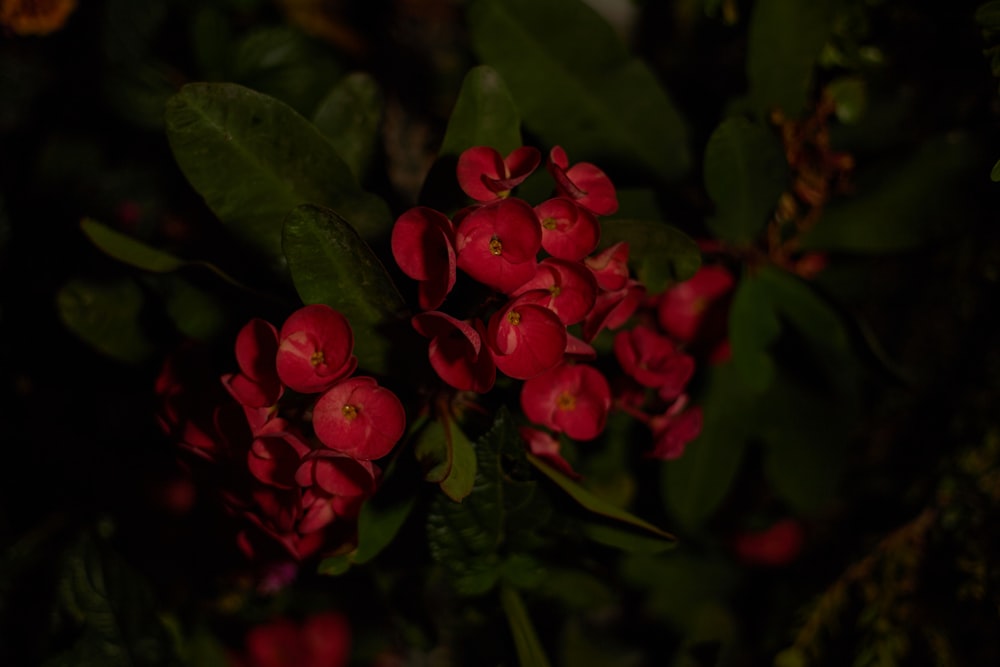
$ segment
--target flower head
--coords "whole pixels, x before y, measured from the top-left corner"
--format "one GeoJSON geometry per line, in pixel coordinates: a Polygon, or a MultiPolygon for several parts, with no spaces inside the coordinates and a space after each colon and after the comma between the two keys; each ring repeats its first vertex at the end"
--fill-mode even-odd
{"type": "Polygon", "coordinates": [[[603,431],[611,405],[611,392],[607,381],[599,371],[591,366],[562,364],[546,372],[526,380],[521,392],[521,405],[526,416],[532,421],[543,425],[557,432],[565,432],[569,437],[579,440],[590,440],[597,437],[603,431]]]}
{"type": "Polygon", "coordinates": [[[509,196],[511,190],[526,179],[540,164],[540,152],[532,147],[521,147],[513,151],[504,159],[494,147],[478,146],[465,150],[459,157],[456,171],[457,179],[462,190],[470,197],[479,202],[490,202],[509,196]]]}
{"type": "Polygon", "coordinates": [[[418,281],[418,298],[421,309],[432,310],[440,306],[455,284],[457,275],[454,229],[451,221],[438,211],[425,207],[416,207],[408,210],[397,219],[391,234],[391,247],[394,258],[402,271],[411,278],[418,281]]]}
{"type": "Polygon", "coordinates": [[[278,375],[287,386],[296,391],[304,393],[317,393],[325,390],[341,379],[351,374],[357,366],[357,359],[353,355],[353,333],[346,318],[331,307],[322,304],[306,305],[292,314],[285,322],[281,329],[276,361],[278,375]]]}
{"type": "Polygon", "coordinates": [[[402,436],[405,426],[405,412],[401,403],[394,393],[378,385],[375,379],[368,377],[354,377],[336,384],[318,399],[313,410],[313,426],[318,439],[328,448],[363,460],[378,459],[388,454],[402,436]]]}
{"type": "Polygon", "coordinates": [[[588,210],[578,205],[570,199],[562,197],[547,200],[534,208],[541,223],[542,229],[541,243],[546,252],[555,257],[575,261],[582,260],[597,247],[600,236],[600,228],[596,217],[588,210]]]}
{"type": "Polygon", "coordinates": [[[551,149],[547,166],[556,183],[556,188],[560,195],[573,200],[581,206],[598,215],[611,215],[617,211],[618,204],[615,186],[603,171],[591,163],[583,162],[570,166],[566,153],[559,145],[551,149]]]}
{"type": "Polygon", "coordinates": [[[441,379],[454,388],[484,393],[491,389],[495,381],[496,367],[492,354],[483,339],[486,333],[485,327],[480,320],[461,321],[437,310],[415,315],[411,321],[415,329],[422,335],[431,339],[428,352],[430,363],[441,379]]]}
{"type": "Polygon", "coordinates": [[[460,269],[479,282],[504,293],[510,293],[535,274],[536,256],[541,246],[541,228],[534,210],[522,200],[510,198],[472,211],[462,218],[456,231],[457,264],[460,269]]]}
{"type": "Polygon", "coordinates": [[[516,379],[526,379],[550,369],[561,361],[567,346],[567,328],[552,310],[534,303],[535,294],[528,292],[511,301],[491,317],[487,333],[487,340],[492,350],[497,368],[507,375],[516,379]]]}

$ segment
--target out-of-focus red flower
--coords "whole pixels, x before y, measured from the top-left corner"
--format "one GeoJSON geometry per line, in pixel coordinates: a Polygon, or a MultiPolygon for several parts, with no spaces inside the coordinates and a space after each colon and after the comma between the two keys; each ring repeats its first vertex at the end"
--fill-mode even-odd
{"type": "Polygon", "coordinates": [[[629,274],[628,261],[630,248],[627,242],[618,242],[597,254],[585,259],[585,264],[593,273],[599,287],[607,291],[617,291],[623,289],[629,281],[629,274]]]}
{"type": "Polygon", "coordinates": [[[516,379],[527,379],[553,367],[561,361],[567,346],[567,334],[566,327],[555,313],[549,309],[531,302],[537,296],[529,292],[512,300],[492,316],[488,325],[487,340],[493,352],[497,368],[507,375],[516,379]]]}
{"type": "Polygon", "coordinates": [[[796,519],[786,518],[776,522],[764,530],[742,532],[733,539],[733,548],[738,558],[746,564],[768,566],[782,566],[793,562],[800,554],[805,541],[804,529],[796,519]]]}
{"type": "Polygon", "coordinates": [[[615,187],[607,175],[600,169],[591,163],[583,162],[570,166],[566,152],[559,146],[554,146],[550,152],[547,167],[556,183],[556,188],[559,194],[572,200],[597,215],[611,215],[618,210],[618,202],[615,187]]]}
{"type": "Polygon", "coordinates": [[[302,393],[318,393],[326,390],[339,380],[350,375],[356,367],[357,360],[353,353],[353,334],[349,322],[342,314],[330,307],[322,304],[314,304],[302,307],[287,318],[281,329],[276,361],[278,375],[289,388],[302,393]]]}
{"type": "Polygon", "coordinates": [[[286,420],[279,418],[271,421],[263,432],[257,434],[247,454],[247,465],[252,475],[261,482],[280,489],[290,489],[296,486],[295,476],[302,458],[312,450],[301,436],[293,431],[291,426],[286,420]]]}
{"type": "Polygon", "coordinates": [[[546,252],[557,258],[574,261],[582,260],[597,247],[600,236],[600,228],[596,217],[588,210],[579,206],[570,199],[559,197],[544,202],[535,207],[535,211],[541,223],[542,232],[541,243],[546,252]]]}
{"type": "Polygon", "coordinates": [[[689,279],[670,288],[661,295],[658,307],[658,319],[661,326],[668,335],[681,342],[692,342],[697,336],[709,306],[731,290],[734,285],[733,276],[725,268],[715,265],[707,265],[701,267],[697,273],[689,279]]]}
{"type": "Polygon", "coordinates": [[[393,392],[380,386],[372,377],[354,377],[336,384],[318,399],[313,410],[313,425],[317,437],[327,448],[364,460],[378,459],[388,454],[402,436],[405,428],[405,411],[400,401],[393,392]]]}
{"type": "Polygon", "coordinates": [[[340,613],[330,611],[308,616],[300,626],[290,619],[281,617],[251,628],[245,639],[245,651],[240,655],[232,656],[231,663],[232,667],[346,667],[350,658],[351,646],[350,628],[346,618],[340,613]]]}
{"type": "Polygon", "coordinates": [[[548,463],[561,472],[574,479],[580,479],[581,475],[576,472],[560,452],[560,444],[558,440],[546,432],[529,427],[519,427],[519,433],[527,444],[530,452],[548,463]]]}
{"type": "Polygon", "coordinates": [[[534,275],[537,254],[541,246],[541,226],[534,211],[525,201],[509,198],[474,210],[464,216],[458,224],[456,235],[457,266],[475,280],[501,292],[508,294],[534,275]]]}
{"type": "Polygon", "coordinates": [[[629,280],[623,288],[615,291],[599,290],[594,306],[583,322],[582,331],[584,340],[591,341],[605,328],[613,330],[623,326],[635,312],[641,304],[646,295],[646,289],[639,281],[629,280]]]}
{"type": "Polygon", "coordinates": [[[416,207],[408,210],[397,219],[391,234],[391,247],[394,258],[402,271],[411,278],[418,281],[418,301],[423,310],[432,310],[438,308],[454,286],[457,278],[457,258],[455,248],[455,232],[451,221],[438,211],[425,207],[416,207]]]}
{"type": "Polygon", "coordinates": [[[521,147],[514,150],[504,159],[495,148],[485,146],[476,146],[466,150],[459,156],[456,171],[457,180],[462,190],[470,197],[479,202],[490,202],[509,196],[511,190],[526,179],[540,164],[540,152],[532,147],[521,147]]]}
{"type": "Polygon", "coordinates": [[[570,437],[577,440],[590,440],[597,437],[603,431],[611,405],[611,392],[607,381],[599,371],[591,366],[563,364],[525,381],[521,394],[521,406],[528,419],[558,432],[564,432],[570,437]]]}
{"type": "Polygon", "coordinates": [[[568,326],[582,321],[594,306],[597,293],[596,283],[592,275],[581,263],[568,261],[556,258],[547,258],[538,264],[535,276],[522,284],[512,295],[517,296],[531,291],[533,302],[551,309],[568,326]]]}
{"type": "Polygon", "coordinates": [[[679,351],[670,339],[645,326],[637,326],[631,330],[618,332],[614,340],[614,352],[625,373],[644,386],[657,389],[664,400],[672,400],[681,394],[694,372],[695,367],[694,358],[679,351]]]}
{"type": "Polygon", "coordinates": [[[490,390],[495,382],[496,368],[491,352],[483,340],[486,333],[485,326],[480,320],[461,321],[437,310],[415,315],[411,322],[418,333],[431,339],[428,352],[430,363],[441,379],[454,388],[484,393],[490,390]]]}
{"type": "Polygon", "coordinates": [[[663,460],[671,460],[679,458],[683,453],[688,443],[695,439],[701,433],[702,423],[702,412],[699,406],[687,408],[688,397],[682,393],[664,414],[650,418],[649,425],[653,433],[654,447],[646,456],[663,460]]]}

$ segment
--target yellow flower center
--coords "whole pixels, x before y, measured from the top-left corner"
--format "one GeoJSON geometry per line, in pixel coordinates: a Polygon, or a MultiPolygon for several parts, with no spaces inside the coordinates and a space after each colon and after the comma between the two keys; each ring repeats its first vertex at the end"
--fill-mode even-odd
{"type": "Polygon", "coordinates": [[[546,217],[541,223],[544,228],[548,230],[553,230],[557,229],[557,224],[555,219],[551,217],[546,217]]]}
{"type": "Polygon", "coordinates": [[[345,404],[342,408],[342,413],[345,419],[349,421],[353,421],[358,415],[358,411],[356,407],[349,404],[345,404]]]}
{"type": "Polygon", "coordinates": [[[512,310],[508,312],[507,317],[508,322],[513,326],[517,326],[520,324],[521,318],[520,314],[516,310],[512,310]]]}
{"type": "Polygon", "coordinates": [[[550,294],[554,297],[558,297],[561,293],[561,286],[554,284],[549,287],[550,294]]]}
{"type": "Polygon", "coordinates": [[[502,253],[502,243],[497,236],[494,235],[491,239],[489,243],[489,247],[490,253],[494,256],[500,256],[502,253]]]}
{"type": "Polygon", "coordinates": [[[568,411],[575,410],[576,405],[575,396],[568,391],[564,391],[557,397],[557,409],[564,411],[568,411]]]}
{"type": "Polygon", "coordinates": [[[322,350],[317,350],[310,356],[310,362],[313,367],[317,367],[325,362],[325,358],[324,354],[322,350]]]}

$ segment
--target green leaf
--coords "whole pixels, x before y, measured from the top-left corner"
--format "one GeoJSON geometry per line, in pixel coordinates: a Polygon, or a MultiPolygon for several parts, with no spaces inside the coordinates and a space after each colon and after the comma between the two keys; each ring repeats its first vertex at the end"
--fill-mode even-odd
{"type": "Polygon", "coordinates": [[[779,139],[770,129],[740,117],[732,117],[723,121],[712,134],[706,147],[704,167],[704,178],[707,191],[715,206],[715,214],[706,221],[715,237],[735,244],[746,245],[752,242],[764,228],[781,194],[787,186],[788,176],[787,164],[779,139]]]}
{"type": "Polygon", "coordinates": [[[517,652],[519,662],[521,667],[546,667],[550,664],[528,614],[522,599],[515,589],[503,585],[500,590],[501,605],[507,618],[517,652]]]}
{"type": "Polygon", "coordinates": [[[991,171],[991,180],[994,182],[1000,182],[1000,159],[994,165],[991,171]]]}
{"type": "Polygon", "coordinates": [[[177,275],[163,276],[159,282],[158,290],[164,298],[167,315],[181,333],[190,338],[203,341],[209,341],[221,332],[225,324],[223,304],[212,293],[201,289],[177,275]]]}
{"type": "Polygon", "coordinates": [[[594,541],[620,550],[628,553],[649,554],[657,554],[672,548],[674,543],[657,537],[653,537],[623,527],[610,521],[582,521],[582,530],[584,535],[594,541]]]}
{"type": "Polygon", "coordinates": [[[449,427],[442,421],[436,419],[429,422],[418,435],[414,447],[414,454],[424,473],[424,479],[429,482],[439,483],[446,479],[451,469],[453,460],[451,447],[449,427]]]}
{"type": "Polygon", "coordinates": [[[753,392],[764,391],[774,381],[775,367],[769,348],[781,333],[781,324],[774,310],[767,287],[752,276],[743,280],[737,288],[731,304],[728,320],[729,336],[732,352],[732,362],[745,386],[753,392]]]}
{"type": "Polygon", "coordinates": [[[121,361],[138,364],[146,360],[153,351],[153,346],[140,326],[140,314],[146,300],[138,284],[130,279],[123,279],[112,282],[99,282],[81,279],[72,279],[57,292],[56,303],[60,318],[68,329],[102,353],[121,361]]]}
{"type": "Polygon", "coordinates": [[[522,145],[520,127],[521,119],[507,86],[497,71],[491,67],[483,65],[471,69],[465,76],[445,133],[439,153],[439,158],[443,156],[457,156],[472,146],[491,146],[505,156],[522,145]]]}
{"type": "Polygon", "coordinates": [[[540,595],[557,600],[567,608],[589,612],[614,605],[616,600],[616,594],[612,589],[601,577],[579,570],[549,567],[544,578],[537,590],[540,595]]]}
{"type": "Polygon", "coordinates": [[[754,403],[732,363],[710,369],[707,389],[700,403],[703,411],[703,428],[698,438],[688,444],[681,458],[663,463],[661,478],[661,489],[666,507],[676,519],[689,529],[696,528],[708,518],[726,498],[742,462],[747,438],[751,431],[754,403]]]}
{"type": "Polygon", "coordinates": [[[578,0],[477,0],[469,5],[468,18],[473,48],[482,62],[495,68],[508,85],[525,124],[547,144],[563,146],[572,161],[597,161],[604,169],[616,163],[644,169],[664,180],[678,179],[688,169],[690,157],[682,118],[648,66],[631,56],[610,25],[592,9],[578,0]]]}
{"type": "Polygon", "coordinates": [[[359,180],[366,174],[372,163],[378,142],[384,103],[381,87],[372,76],[364,72],[356,72],[346,76],[324,97],[313,115],[313,122],[328,139],[334,148],[359,180]]]}
{"type": "Polygon", "coordinates": [[[405,303],[382,264],[350,224],[334,211],[310,205],[296,207],[288,216],[284,229],[283,246],[294,285],[304,304],[324,303],[345,315],[350,322],[355,335],[355,351],[361,367],[385,375],[391,368],[393,346],[389,336],[405,314],[405,303]]]}
{"type": "Polygon", "coordinates": [[[807,3],[796,0],[759,0],[754,6],[750,22],[747,61],[747,75],[753,104],[764,119],[773,108],[779,108],[789,116],[798,116],[805,106],[816,62],[833,29],[837,0],[815,0],[807,3]]]}
{"type": "Polygon", "coordinates": [[[166,107],[167,135],[175,157],[185,176],[219,218],[230,227],[235,234],[278,266],[282,266],[281,231],[285,215],[297,205],[309,203],[336,209],[368,240],[386,235],[393,219],[384,201],[361,190],[353,173],[318,129],[280,101],[234,84],[216,83],[189,84],[169,100],[166,107]]]}
{"type": "MultiPolygon", "coordinates": [[[[597,496],[539,458],[530,453],[526,455],[529,462],[564,491],[581,506],[591,512],[629,527],[639,529],[642,534],[648,537],[666,541],[671,544],[675,539],[673,535],[641,519],[597,496]]],[[[607,530],[603,533],[597,528],[597,533],[607,535],[607,530]]]]}
{"type": "Polygon", "coordinates": [[[859,77],[839,77],[826,86],[825,93],[834,100],[836,117],[841,123],[850,124],[857,123],[864,115],[867,105],[867,91],[865,81],[859,77]]]}
{"type": "Polygon", "coordinates": [[[441,481],[440,487],[445,494],[456,502],[460,502],[472,492],[476,471],[476,453],[473,445],[457,425],[451,422],[449,430],[452,459],[451,469],[445,479],[441,481]]]}
{"type": "Polygon", "coordinates": [[[695,274],[701,265],[701,254],[696,242],[677,229],[660,222],[611,218],[601,222],[601,245],[608,246],[621,241],[629,242],[630,259],[636,266],[637,277],[651,293],[658,293],[675,283],[686,280],[695,274]]]}
{"type": "Polygon", "coordinates": [[[450,419],[437,419],[428,423],[418,436],[414,448],[414,453],[424,472],[424,479],[430,482],[438,483],[446,495],[456,502],[461,502],[472,490],[476,473],[476,454],[473,445],[454,421],[450,419]]]}
{"type": "Polygon", "coordinates": [[[105,253],[120,261],[144,270],[159,273],[175,271],[185,265],[184,261],[170,254],[150,246],[130,236],[115,230],[92,219],[84,218],[80,223],[81,229],[91,242],[105,253]]]}
{"type": "Polygon", "coordinates": [[[856,194],[828,205],[818,223],[801,239],[803,248],[807,249],[871,253],[911,250],[949,234],[957,234],[970,204],[969,198],[963,190],[969,177],[981,168],[979,151],[967,134],[954,134],[935,137],[926,141],[912,154],[904,159],[871,164],[857,170],[855,181],[856,194]]]}

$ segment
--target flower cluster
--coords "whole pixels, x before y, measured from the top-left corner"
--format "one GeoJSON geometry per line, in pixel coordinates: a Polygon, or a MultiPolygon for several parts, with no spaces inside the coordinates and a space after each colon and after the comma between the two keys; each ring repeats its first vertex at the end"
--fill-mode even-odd
{"type": "Polygon", "coordinates": [[[402,436],[405,426],[405,410],[397,397],[370,377],[352,376],[358,364],[353,352],[353,333],[345,316],[325,305],[306,305],[288,316],[280,330],[265,320],[253,318],[237,334],[235,349],[238,371],[221,376],[222,396],[193,396],[176,363],[167,363],[156,385],[164,404],[160,424],[187,449],[219,466],[223,472],[223,498],[228,508],[247,522],[238,542],[249,558],[261,556],[260,550],[278,544],[294,560],[308,557],[335,539],[349,546],[360,504],[374,492],[381,472],[373,461],[387,455],[402,436]]]}
{"type": "MultiPolygon", "coordinates": [[[[598,251],[601,234],[599,218],[618,211],[617,189],[605,173],[590,162],[571,164],[562,147],[552,148],[545,165],[554,183],[555,196],[534,206],[512,195],[512,190],[530,176],[541,163],[541,153],[532,147],[520,147],[504,157],[492,147],[473,147],[460,154],[456,172],[461,189],[474,203],[449,217],[429,207],[414,207],[398,218],[392,232],[392,252],[401,270],[417,282],[417,300],[422,311],[411,319],[414,329],[429,340],[429,362],[443,382],[458,390],[486,393],[494,386],[498,372],[523,383],[519,397],[524,416],[538,427],[521,430],[531,450],[567,470],[552,433],[587,442],[601,435],[616,399],[606,375],[593,363],[598,355],[591,343],[602,331],[622,329],[647,298],[646,287],[629,273],[629,245],[621,241],[598,251]],[[449,303],[451,313],[442,309],[462,274],[489,291],[491,296],[475,304],[449,303]]],[[[685,388],[695,364],[672,340],[651,328],[639,327],[618,333],[613,348],[623,371],[638,387],[655,391],[666,408],[660,416],[642,416],[659,440],[669,430],[674,441],[666,458],[674,457],[700,430],[700,411],[686,408],[685,388]]],[[[645,398],[628,398],[629,408],[639,410],[645,398]]]]}

